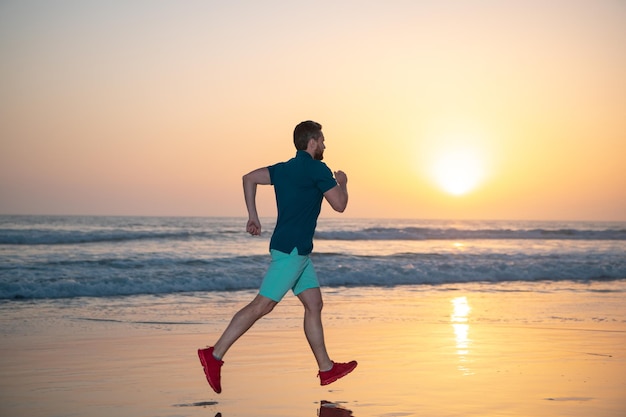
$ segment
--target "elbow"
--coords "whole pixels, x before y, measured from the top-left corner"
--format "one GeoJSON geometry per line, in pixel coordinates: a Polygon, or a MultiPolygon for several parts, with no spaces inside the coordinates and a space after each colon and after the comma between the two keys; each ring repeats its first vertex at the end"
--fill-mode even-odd
{"type": "Polygon", "coordinates": [[[347,201],[334,205],[333,208],[336,212],[343,213],[347,207],[347,201]]]}

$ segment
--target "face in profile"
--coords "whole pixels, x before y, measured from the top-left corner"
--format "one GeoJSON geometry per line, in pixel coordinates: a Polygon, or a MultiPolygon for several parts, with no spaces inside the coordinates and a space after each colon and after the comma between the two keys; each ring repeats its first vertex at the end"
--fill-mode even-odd
{"type": "Polygon", "coordinates": [[[323,134],[321,134],[321,135],[315,142],[317,146],[314,152],[314,159],[321,161],[323,160],[323,155],[325,147],[323,134]]]}

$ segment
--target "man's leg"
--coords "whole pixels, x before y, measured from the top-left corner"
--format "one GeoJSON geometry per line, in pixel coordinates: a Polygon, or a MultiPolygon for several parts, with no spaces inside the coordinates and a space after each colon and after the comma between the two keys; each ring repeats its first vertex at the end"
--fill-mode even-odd
{"type": "Polygon", "coordinates": [[[253,301],[236,313],[233,317],[230,323],[221,336],[213,348],[213,354],[217,359],[221,359],[238,338],[242,336],[256,321],[273,310],[277,302],[258,294],[253,301]]]}
{"type": "Polygon", "coordinates": [[[221,368],[224,362],[221,359],[236,340],[241,336],[260,318],[272,311],[277,302],[258,294],[253,301],[236,313],[218,341],[215,346],[198,350],[198,355],[208,382],[216,393],[221,393],[221,368]]]}
{"type": "Polygon", "coordinates": [[[321,312],[323,304],[320,288],[310,288],[297,295],[303,305],[305,310],[304,315],[304,330],[309,344],[312,350],[320,370],[325,371],[329,370],[333,367],[333,363],[328,355],[325,344],[323,328],[321,318],[321,312]]]}

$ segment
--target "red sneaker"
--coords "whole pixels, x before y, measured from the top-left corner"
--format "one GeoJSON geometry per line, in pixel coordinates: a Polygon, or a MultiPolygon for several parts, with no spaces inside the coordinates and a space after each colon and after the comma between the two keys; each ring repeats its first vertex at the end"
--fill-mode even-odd
{"type": "Polygon", "coordinates": [[[347,363],[337,363],[333,362],[333,366],[330,370],[326,371],[321,371],[317,374],[320,378],[320,385],[327,385],[345,376],[351,372],[355,369],[357,365],[357,361],[352,361],[347,363]]]}
{"type": "Polygon", "coordinates": [[[225,363],[221,360],[216,359],[213,355],[213,346],[205,349],[198,349],[198,355],[208,382],[212,389],[217,393],[221,393],[221,367],[225,363]]]}

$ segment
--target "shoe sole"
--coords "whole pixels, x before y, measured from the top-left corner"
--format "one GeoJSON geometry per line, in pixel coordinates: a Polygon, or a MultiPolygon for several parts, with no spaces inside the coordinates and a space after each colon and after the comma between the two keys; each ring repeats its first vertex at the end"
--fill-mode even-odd
{"type": "Polygon", "coordinates": [[[203,367],[203,370],[205,374],[207,381],[213,390],[217,393],[221,393],[221,389],[218,389],[212,382],[209,376],[207,364],[201,351],[203,350],[199,349],[198,352],[198,356],[201,363],[203,367]]]}
{"type": "Polygon", "coordinates": [[[342,373],[334,376],[330,379],[323,381],[319,381],[322,386],[328,385],[349,374],[350,373],[356,368],[358,364],[355,364],[352,368],[348,369],[342,373]]]}

